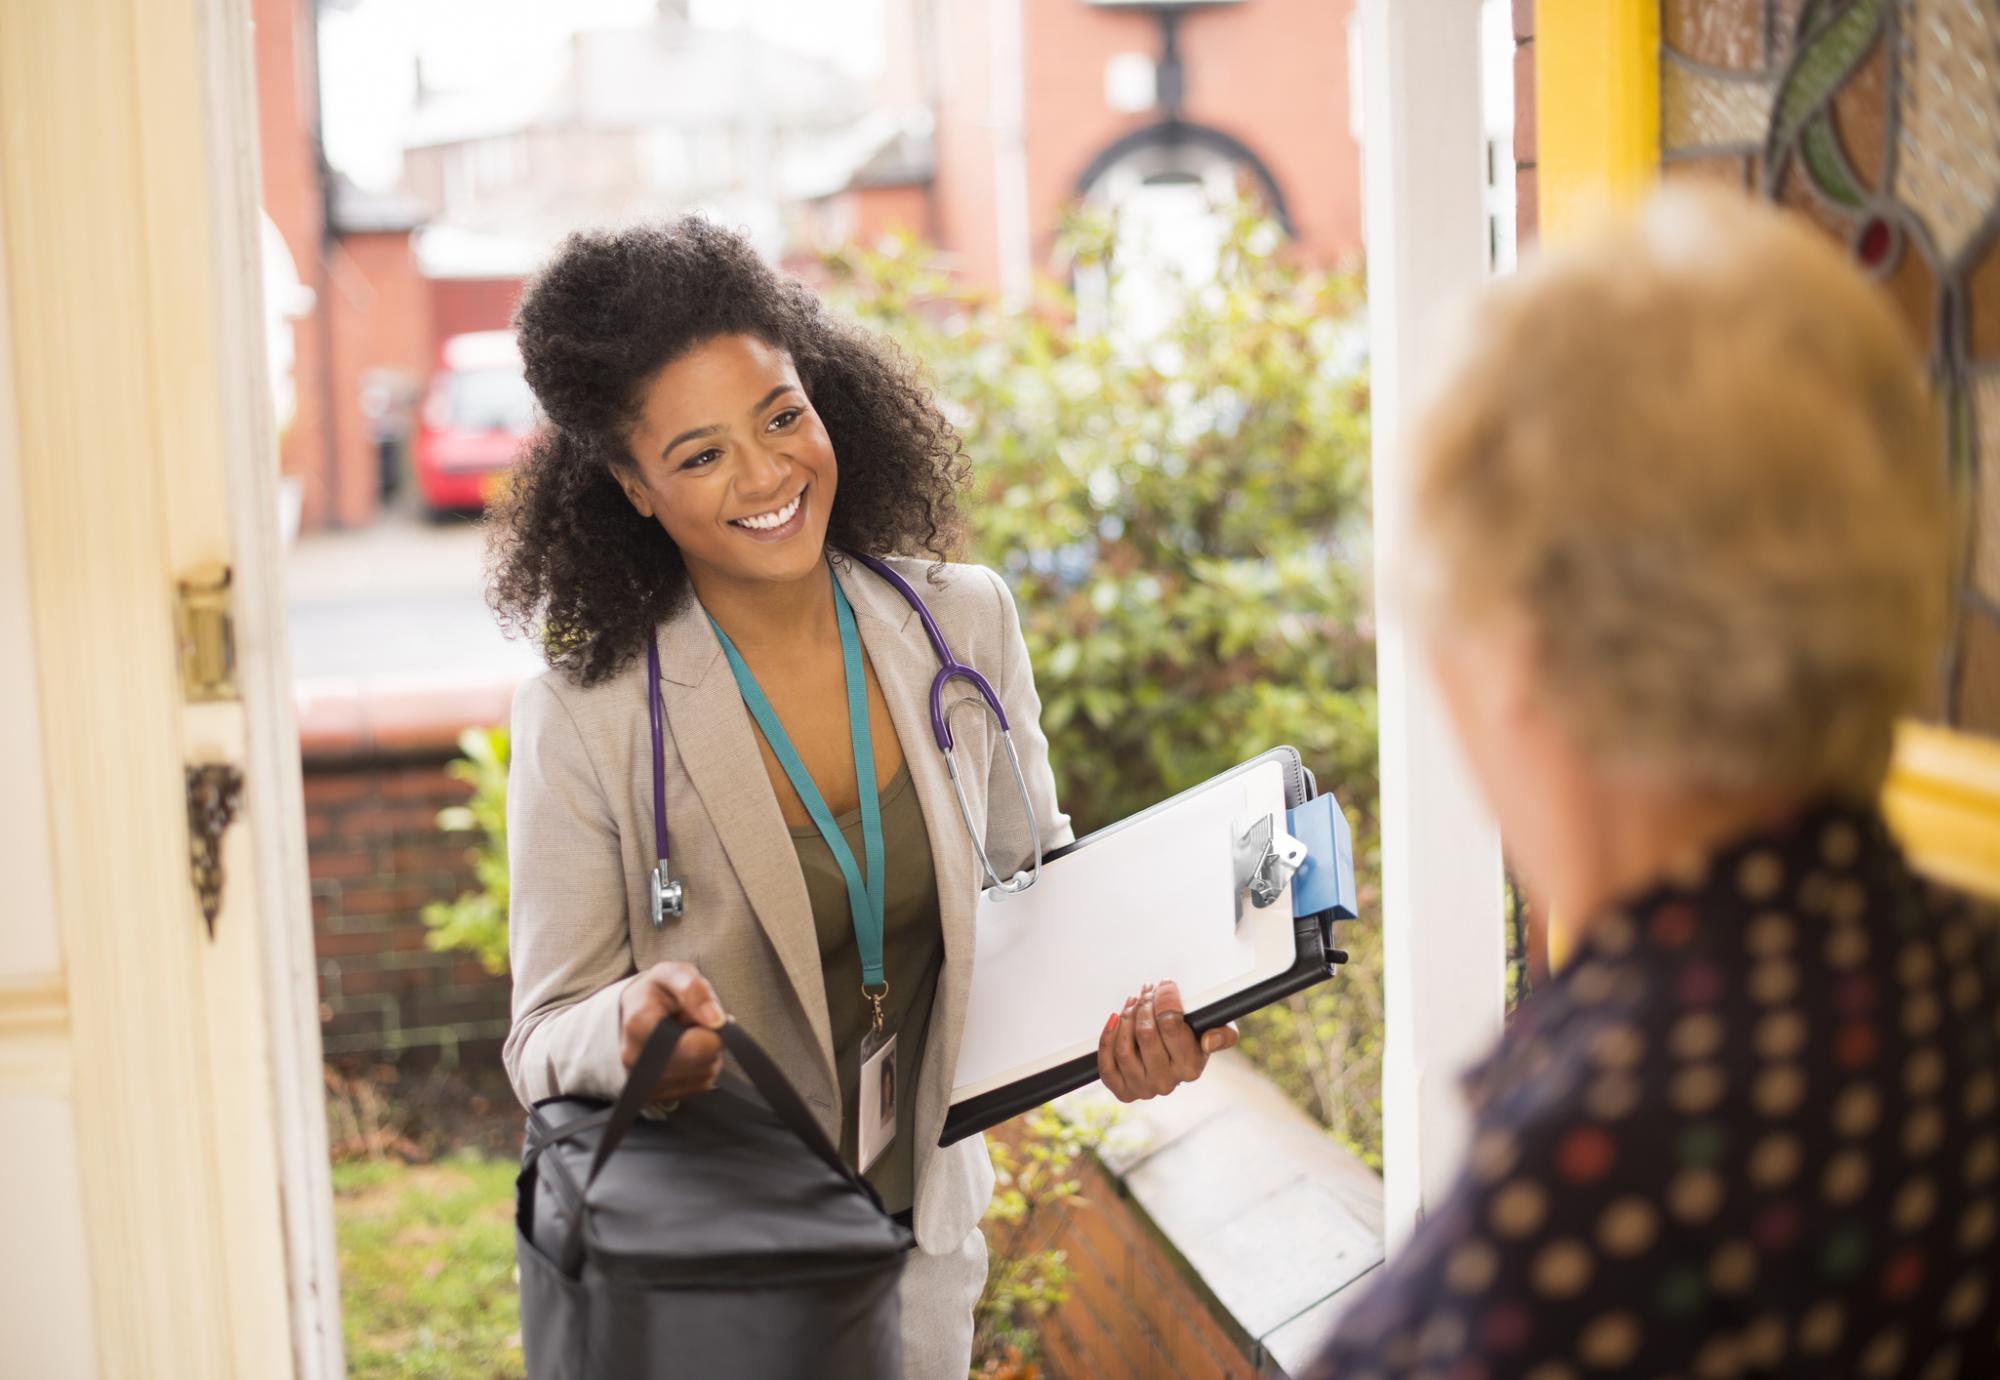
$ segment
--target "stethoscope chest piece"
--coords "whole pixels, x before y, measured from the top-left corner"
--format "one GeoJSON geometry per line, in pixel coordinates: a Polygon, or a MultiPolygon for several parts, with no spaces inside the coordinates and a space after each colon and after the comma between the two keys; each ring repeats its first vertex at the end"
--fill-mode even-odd
{"type": "Polygon", "coordinates": [[[667,861],[662,858],[650,874],[651,921],[655,929],[663,928],[667,918],[678,920],[683,917],[685,910],[684,886],[682,880],[671,878],[667,861]]]}

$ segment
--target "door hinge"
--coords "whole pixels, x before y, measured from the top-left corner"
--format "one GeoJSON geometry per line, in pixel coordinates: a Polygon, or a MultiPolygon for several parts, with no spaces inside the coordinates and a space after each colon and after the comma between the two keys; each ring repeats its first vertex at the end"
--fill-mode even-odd
{"type": "Polygon", "coordinates": [[[191,879],[211,940],[221,907],[224,878],[222,839],[237,812],[244,783],[242,772],[232,764],[218,763],[185,767],[190,849],[191,879]]]}
{"type": "Polygon", "coordinates": [[[212,563],[195,568],[178,582],[175,622],[184,697],[190,704],[238,699],[233,618],[228,595],[233,572],[226,564],[212,563]]]}

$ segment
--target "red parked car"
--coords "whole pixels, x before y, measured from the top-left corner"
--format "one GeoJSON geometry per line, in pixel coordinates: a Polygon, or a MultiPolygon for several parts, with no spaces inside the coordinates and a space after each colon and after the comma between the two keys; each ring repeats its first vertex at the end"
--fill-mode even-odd
{"type": "Polygon", "coordinates": [[[454,335],[444,342],[422,411],[413,458],[417,484],[425,505],[434,513],[479,509],[492,497],[525,440],[538,424],[536,410],[513,335],[505,330],[454,335]]]}

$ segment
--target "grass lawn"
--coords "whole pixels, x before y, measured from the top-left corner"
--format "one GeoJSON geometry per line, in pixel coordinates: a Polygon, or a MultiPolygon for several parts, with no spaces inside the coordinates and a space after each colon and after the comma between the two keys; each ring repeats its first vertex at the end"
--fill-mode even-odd
{"type": "Polygon", "coordinates": [[[424,1165],[387,1161],[352,1161],[332,1166],[348,1371],[355,1380],[516,1380],[524,1374],[519,1338],[512,1216],[513,1163],[469,1154],[424,1165]]]}

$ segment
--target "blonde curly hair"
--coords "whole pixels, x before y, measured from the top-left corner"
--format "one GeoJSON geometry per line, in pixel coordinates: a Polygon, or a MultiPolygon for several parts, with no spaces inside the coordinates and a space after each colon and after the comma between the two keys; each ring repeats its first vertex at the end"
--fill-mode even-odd
{"type": "Polygon", "coordinates": [[[1728,193],[1671,189],[1593,239],[1545,258],[1490,291],[1414,440],[1409,517],[1417,563],[1407,592],[1434,637],[1500,612],[1525,617],[1549,696],[1584,751],[1603,769],[1706,790],[1871,796],[1886,771],[1895,717],[1920,702],[1933,671],[1948,608],[1948,533],[1934,405],[1911,340],[1889,301],[1825,238],[1792,216],[1728,193]]]}

